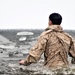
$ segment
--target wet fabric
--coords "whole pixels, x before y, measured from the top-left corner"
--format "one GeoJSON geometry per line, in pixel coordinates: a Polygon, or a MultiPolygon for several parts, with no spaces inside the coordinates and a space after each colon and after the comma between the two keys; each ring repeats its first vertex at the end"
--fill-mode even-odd
{"type": "Polygon", "coordinates": [[[45,57],[44,62],[44,66],[51,67],[59,67],[68,66],[69,64],[68,59],[68,55],[69,55],[73,58],[75,58],[74,42],[73,38],[67,33],[63,31],[62,27],[59,25],[52,25],[48,27],[40,36],[37,42],[30,50],[29,55],[25,60],[25,65],[29,65],[29,64],[37,62],[40,58],[43,53],[44,53],[44,59],[45,57]]]}

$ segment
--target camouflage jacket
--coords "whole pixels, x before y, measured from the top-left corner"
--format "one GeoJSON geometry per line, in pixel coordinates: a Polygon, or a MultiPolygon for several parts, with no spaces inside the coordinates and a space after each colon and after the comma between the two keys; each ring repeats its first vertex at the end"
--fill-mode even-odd
{"type": "Polygon", "coordinates": [[[45,62],[44,65],[50,67],[57,67],[62,66],[60,67],[65,66],[67,66],[69,64],[68,61],[68,55],[70,55],[70,56],[75,58],[75,57],[74,42],[71,36],[65,32],[63,30],[61,26],[59,25],[52,25],[48,27],[40,36],[37,42],[34,47],[31,48],[29,53],[29,57],[28,55],[27,59],[25,59],[25,65],[28,65],[34,62],[37,62],[40,58],[43,53],[44,53],[44,55],[45,61],[43,62],[45,62]]]}

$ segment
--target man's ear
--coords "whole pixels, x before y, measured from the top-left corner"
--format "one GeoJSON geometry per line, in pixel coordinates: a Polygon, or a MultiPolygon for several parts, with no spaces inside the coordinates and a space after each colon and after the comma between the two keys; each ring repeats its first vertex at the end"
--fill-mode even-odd
{"type": "Polygon", "coordinates": [[[50,21],[49,20],[48,25],[52,25],[52,21],[50,21]]]}

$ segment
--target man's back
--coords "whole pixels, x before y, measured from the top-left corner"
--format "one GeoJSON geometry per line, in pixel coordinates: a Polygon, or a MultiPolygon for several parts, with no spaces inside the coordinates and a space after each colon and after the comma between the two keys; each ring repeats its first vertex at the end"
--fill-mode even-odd
{"type": "Polygon", "coordinates": [[[52,30],[50,32],[46,33],[48,35],[48,39],[44,54],[45,58],[46,58],[45,61],[45,65],[52,67],[66,66],[68,65],[68,54],[71,46],[72,40],[72,38],[64,32],[60,26],[54,25],[55,26],[50,26],[47,31],[52,30]]]}

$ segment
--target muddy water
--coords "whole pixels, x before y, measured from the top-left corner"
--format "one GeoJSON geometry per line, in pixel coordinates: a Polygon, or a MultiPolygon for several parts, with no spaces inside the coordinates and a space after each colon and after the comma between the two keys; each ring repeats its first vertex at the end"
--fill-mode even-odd
{"type": "MultiPolygon", "coordinates": [[[[36,42],[38,35],[40,35],[41,32],[37,33],[34,34],[34,36],[31,36],[31,38],[28,39],[28,41],[25,41],[25,42],[20,42],[18,41],[18,37],[14,35],[18,32],[14,32],[13,33],[11,31],[10,36],[8,36],[9,32],[6,34],[6,33],[3,33],[1,32],[4,36],[7,37],[8,39],[5,39],[5,41],[3,41],[3,43],[2,42],[0,42],[0,46],[2,46],[0,47],[0,75],[68,75],[69,74],[69,75],[75,75],[75,65],[71,65],[69,67],[66,68],[63,68],[62,69],[60,68],[56,70],[56,69],[51,69],[43,66],[44,58],[43,58],[43,54],[40,60],[37,63],[35,63],[28,66],[23,66],[18,64],[19,61],[22,59],[27,57],[29,50],[35,43],[36,42]],[[14,42],[10,42],[10,40],[14,42]],[[35,34],[38,34],[38,35],[35,35],[35,34]],[[12,37],[14,37],[13,39],[12,37]],[[6,43],[5,41],[7,41],[6,43]],[[14,34],[12,35],[12,34],[14,34]],[[1,48],[1,47],[3,47],[1,48]],[[10,40],[9,39],[10,39],[10,40]],[[8,41],[9,40],[9,41],[8,41]]],[[[73,37],[75,37],[74,32],[69,33],[72,34],[73,37]]],[[[69,58],[69,61],[72,60],[69,58]]],[[[0,38],[1,39],[1,38],[0,38]]]]}
{"type": "Polygon", "coordinates": [[[67,74],[71,75],[75,75],[75,65],[71,65],[67,68],[60,69],[62,68],[56,69],[49,69],[43,66],[43,61],[39,61],[38,63],[29,65],[30,66],[23,66],[18,64],[19,59],[17,59],[13,58],[16,60],[10,59],[8,59],[4,61],[5,60],[1,60],[0,63],[1,61],[0,68],[0,75],[69,75],[67,74]]]}

